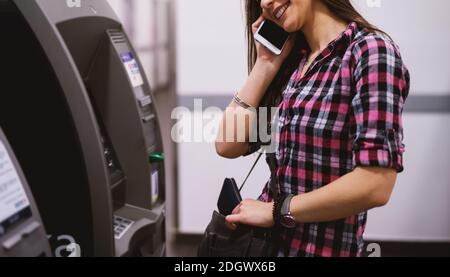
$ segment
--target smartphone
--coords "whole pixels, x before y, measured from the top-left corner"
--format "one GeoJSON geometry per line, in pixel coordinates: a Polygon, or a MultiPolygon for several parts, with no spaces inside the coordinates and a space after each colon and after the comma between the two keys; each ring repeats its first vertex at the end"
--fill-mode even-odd
{"type": "Polygon", "coordinates": [[[276,55],[280,55],[282,52],[288,40],[290,34],[273,22],[269,20],[265,20],[258,29],[254,36],[255,40],[256,40],[276,55]]]}

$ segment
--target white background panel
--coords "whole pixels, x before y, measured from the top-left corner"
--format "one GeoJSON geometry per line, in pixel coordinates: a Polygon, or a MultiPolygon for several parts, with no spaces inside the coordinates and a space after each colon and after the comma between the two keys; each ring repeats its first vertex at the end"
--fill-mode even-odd
{"type": "MultiPolygon", "coordinates": [[[[246,47],[243,14],[240,0],[176,0],[177,22],[177,45],[178,93],[182,95],[230,93],[240,88],[245,80],[246,72],[246,47]]],[[[412,91],[416,94],[431,94],[450,95],[450,71],[448,65],[450,61],[450,36],[448,30],[450,23],[448,12],[450,8],[450,0],[379,0],[382,6],[370,8],[367,4],[367,0],[353,1],[362,13],[373,23],[389,33],[400,47],[405,61],[411,72],[412,80],[412,91]]]]}
{"type": "Polygon", "coordinates": [[[450,147],[448,143],[450,138],[450,114],[445,115],[433,114],[426,115],[420,114],[406,114],[404,118],[406,152],[404,156],[405,171],[400,174],[390,202],[387,206],[370,212],[366,231],[366,237],[376,239],[405,240],[441,240],[450,241],[450,147]]]}
{"type": "Polygon", "coordinates": [[[245,80],[247,71],[246,62],[246,46],[242,13],[239,0],[176,0],[177,24],[177,73],[178,77],[177,90],[180,95],[195,95],[199,93],[208,94],[229,93],[239,88],[245,80]]]}

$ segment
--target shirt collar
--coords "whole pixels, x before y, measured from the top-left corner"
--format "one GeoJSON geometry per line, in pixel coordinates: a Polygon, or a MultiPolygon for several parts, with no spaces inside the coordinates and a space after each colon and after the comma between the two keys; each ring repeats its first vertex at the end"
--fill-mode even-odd
{"type": "MultiPolygon", "coordinates": [[[[355,22],[351,22],[343,32],[335,39],[329,43],[327,47],[323,50],[322,55],[325,55],[331,53],[336,47],[345,46],[343,47],[348,47],[352,42],[358,30],[358,24],[355,22]]],[[[308,53],[310,50],[308,45],[306,43],[305,47],[301,47],[301,53],[304,54],[308,53]]]]}

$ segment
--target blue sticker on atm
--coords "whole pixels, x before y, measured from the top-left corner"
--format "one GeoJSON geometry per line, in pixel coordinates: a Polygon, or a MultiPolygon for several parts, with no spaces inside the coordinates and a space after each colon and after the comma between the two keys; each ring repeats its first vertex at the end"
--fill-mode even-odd
{"type": "Polygon", "coordinates": [[[124,53],[120,54],[121,59],[125,67],[130,80],[133,87],[138,87],[143,85],[144,83],[140,70],[139,66],[135,58],[133,53],[129,52],[124,53]]]}
{"type": "Polygon", "coordinates": [[[120,54],[122,62],[129,62],[133,60],[134,60],[134,56],[133,53],[129,52],[125,53],[122,53],[121,56],[120,54]]]}

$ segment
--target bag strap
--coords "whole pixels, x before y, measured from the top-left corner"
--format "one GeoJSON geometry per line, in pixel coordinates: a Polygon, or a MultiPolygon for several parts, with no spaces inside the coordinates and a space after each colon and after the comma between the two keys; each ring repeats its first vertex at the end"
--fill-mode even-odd
{"type": "Polygon", "coordinates": [[[262,151],[258,156],[252,167],[249,172],[243,183],[239,189],[239,192],[241,192],[247,181],[251,174],[254,170],[259,161],[263,154],[262,151]]]}
{"type": "Polygon", "coordinates": [[[280,193],[280,189],[277,175],[276,174],[276,166],[277,162],[275,153],[268,153],[266,157],[266,160],[269,165],[271,173],[270,188],[271,191],[273,195],[273,199],[277,199],[278,198],[280,193]]]}
{"type": "MultiPolygon", "coordinates": [[[[270,188],[271,191],[274,197],[274,199],[278,198],[279,193],[279,189],[277,180],[276,171],[276,157],[274,153],[267,153],[266,156],[266,161],[268,162],[271,173],[270,188]]],[[[261,152],[258,156],[243,183],[239,189],[239,192],[241,192],[245,185],[252,172],[253,172],[256,166],[261,158],[263,154],[263,152],[261,152]]]]}

